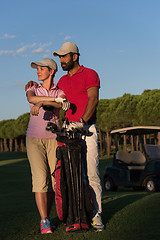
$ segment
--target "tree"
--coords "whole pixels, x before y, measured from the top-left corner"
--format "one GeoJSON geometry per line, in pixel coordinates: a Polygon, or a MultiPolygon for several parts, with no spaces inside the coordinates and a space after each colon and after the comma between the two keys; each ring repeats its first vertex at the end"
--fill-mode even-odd
{"type": "Polygon", "coordinates": [[[138,125],[137,113],[136,110],[138,102],[139,102],[140,96],[138,95],[124,94],[121,98],[121,100],[115,111],[117,122],[117,126],[122,127],[126,127],[136,125],[138,125]]]}
{"type": "MultiPolygon", "coordinates": [[[[113,129],[118,128],[130,126],[147,125],[160,125],[160,89],[155,89],[153,90],[145,90],[141,95],[137,95],[125,94],[121,97],[113,99],[101,99],[98,104],[97,109],[97,126],[99,131],[100,145],[102,151],[102,141],[106,133],[107,139],[105,142],[105,149],[106,145],[109,153],[109,145],[111,140],[109,132],[113,129]]],[[[24,141],[29,120],[30,116],[30,113],[25,113],[17,118],[16,120],[13,119],[0,121],[0,151],[3,151],[3,144],[6,151],[7,149],[8,138],[9,140],[9,148],[11,151],[13,142],[16,150],[17,148],[17,141],[20,139],[21,150],[22,148],[24,151],[24,141]]],[[[60,126],[62,126],[62,119],[65,115],[64,111],[60,110],[60,126]]]]}
{"type": "Polygon", "coordinates": [[[7,139],[9,139],[9,150],[12,151],[13,149],[13,140],[15,144],[15,150],[17,150],[17,139],[20,138],[21,143],[21,147],[24,151],[24,147],[23,140],[26,135],[27,126],[28,126],[29,117],[29,113],[27,113],[22,115],[16,119],[4,120],[0,122],[0,135],[1,143],[0,141],[1,151],[3,151],[3,143],[4,145],[4,151],[8,151],[7,139]],[[3,142],[2,144],[2,140],[3,138],[3,142]]]}
{"type": "Polygon", "coordinates": [[[26,136],[27,126],[28,128],[28,123],[30,118],[30,114],[28,113],[26,113],[20,116],[16,119],[15,126],[17,134],[17,137],[21,137],[22,135],[22,137],[26,136]]]}
{"type": "Polygon", "coordinates": [[[28,125],[29,120],[30,118],[30,114],[28,113],[26,113],[20,116],[16,119],[15,126],[17,135],[17,139],[19,136],[20,140],[20,149],[23,153],[25,150],[24,142],[24,138],[25,138],[28,125]]]}
{"type": "Polygon", "coordinates": [[[4,140],[4,151],[8,151],[7,140],[8,138],[9,140],[9,150],[12,151],[13,140],[12,139],[16,136],[15,131],[16,133],[15,128],[15,120],[13,119],[9,119],[11,120],[6,120],[2,123],[0,125],[1,126],[0,129],[0,138],[3,138],[4,140]]]}
{"type": "Polygon", "coordinates": [[[137,115],[140,121],[140,124],[143,125],[160,125],[160,90],[154,89],[156,90],[145,90],[142,94],[139,102],[137,105],[137,115]]]}

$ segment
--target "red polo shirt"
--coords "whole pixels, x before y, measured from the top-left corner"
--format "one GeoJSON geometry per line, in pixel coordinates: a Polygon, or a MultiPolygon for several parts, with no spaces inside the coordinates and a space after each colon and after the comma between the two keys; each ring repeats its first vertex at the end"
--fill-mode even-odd
{"type": "MultiPolygon", "coordinates": [[[[69,74],[68,74],[61,77],[58,83],[58,87],[65,93],[66,97],[69,101],[71,103],[71,107],[66,113],[66,117],[67,117],[69,121],[79,121],[79,120],[82,116],[85,110],[88,101],[87,90],[89,88],[96,86],[100,87],[100,80],[98,75],[94,70],[87,68],[82,65],[78,70],[71,78],[69,74]]],[[[96,110],[91,119],[96,121],[96,110]]]]}

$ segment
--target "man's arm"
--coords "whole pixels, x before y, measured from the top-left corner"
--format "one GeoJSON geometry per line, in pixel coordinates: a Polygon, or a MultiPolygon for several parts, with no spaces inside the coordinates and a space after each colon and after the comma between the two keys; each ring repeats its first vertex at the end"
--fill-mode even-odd
{"type": "MultiPolygon", "coordinates": [[[[99,96],[99,87],[92,87],[87,89],[87,94],[89,99],[84,113],[82,117],[85,122],[87,122],[92,116],[94,112],[98,102],[99,96]]],[[[71,130],[71,131],[75,128],[79,129],[83,128],[84,124],[84,123],[80,121],[81,122],[73,122],[69,124],[68,131],[71,130]]]]}
{"type": "Polygon", "coordinates": [[[25,86],[25,91],[27,91],[27,89],[33,86],[38,87],[38,83],[34,81],[29,81],[25,86]]]}
{"type": "Polygon", "coordinates": [[[84,113],[82,117],[85,122],[87,122],[92,116],[94,112],[98,102],[99,96],[99,87],[95,86],[95,87],[88,88],[87,90],[87,94],[89,99],[84,113]]]}

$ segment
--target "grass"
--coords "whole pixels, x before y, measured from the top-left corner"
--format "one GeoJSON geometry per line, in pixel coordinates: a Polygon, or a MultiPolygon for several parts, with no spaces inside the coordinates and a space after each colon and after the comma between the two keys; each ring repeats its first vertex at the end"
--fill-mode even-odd
{"type": "MultiPolygon", "coordinates": [[[[144,191],[138,192],[128,189],[121,188],[116,192],[108,192],[103,191],[102,199],[103,207],[103,221],[106,227],[105,232],[96,233],[91,230],[86,233],[72,234],[67,234],[63,225],[57,217],[55,206],[53,207],[51,216],[53,221],[57,225],[57,229],[54,234],[40,235],[39,228],[39,215],[35,203],[33,194],[31,192],[31,182],[30,169],[26,154],[27,153],[0,153],[0,213],[0,240],[24,240],[45,239],[47,240],[52,239],[59,240],[64,239],[68,240],[72,239],[77,240],[82,239],[103,240],[101,239],[114,240],[127,240],[160,239],[160,230],[159,226],[160,218],[160,210],[159,206],[160,198],[160,193],[150,194],[144,191]]],[[[101,178],[102,178],[106,165],[110,164],[112,160],[105,157],[100,160],[100,168],[101,178]]]]}

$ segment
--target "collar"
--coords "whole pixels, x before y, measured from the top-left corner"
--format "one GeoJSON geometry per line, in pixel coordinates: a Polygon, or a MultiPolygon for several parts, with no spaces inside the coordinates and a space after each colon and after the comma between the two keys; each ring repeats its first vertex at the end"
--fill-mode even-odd
{"type": "MultiPolygon", "coordinates": [[[[52,88],[50,88],[50,90],[55,89],[58,87],[54,84],[52,88]]],[[[39,89],[41,87],[44,88],[42,85],[42,83],[39,83],[38,86],[39,89]]]]}
{"type": "MultiPolygon", "coordinates": [[[[83,71],[85,67],[82,65],[81,65],[77,71],[78,72],[76,72],[71,76],[74,76],[76,74],[83,72],[83,71]]],[[[69,76],[70,76],[68,72],[66,75],[69,76]]]]}

